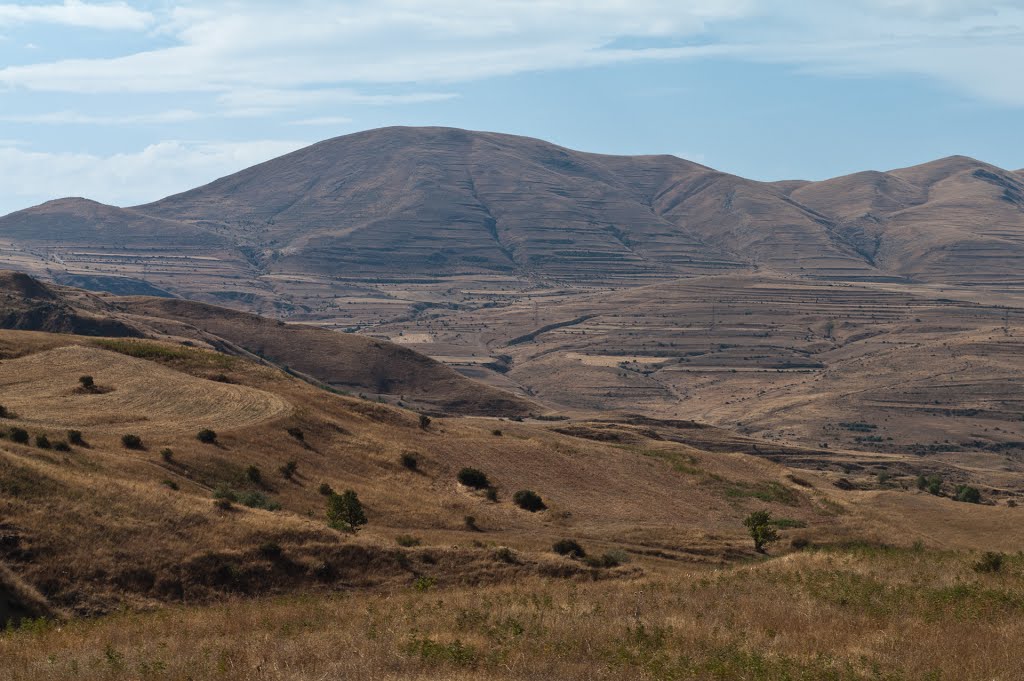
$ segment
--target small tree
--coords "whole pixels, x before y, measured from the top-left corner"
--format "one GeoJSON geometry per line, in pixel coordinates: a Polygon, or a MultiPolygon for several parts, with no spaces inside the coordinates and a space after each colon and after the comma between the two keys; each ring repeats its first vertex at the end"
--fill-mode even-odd
{"type": "Polygon", "coordinates": [[[319,493],[324,496],[330,496],[334,494],[334,491],[330,484],[324,481],[319,487],[319,493]]]}
{"type": "Polygon", "coordinates": [[[419,427],[425,430],[429,427],[432,421],[430,417],[425,414],[419,414],[419,427]]]}
{"type": "Polygon", "coordinates": [[[755,550],[760,553],[764,553],[766,545],[777,541],[779,537],[777,529],[773,526],[771,514],[768,510],[754,511],[744,520],[744,524],[747,528],[754,542],[755,550]]]}
{"type": "Polygon", "coordinates": [[[94,379],[91,375],[84,375],[79,378],[79,382],[82,389],[86,391],[90,392],[94,391],[96,387],[94,379]]]}
{"type": "Polygon", "coordinates": [[[547,508],[541,497],[536,493],[531,490],[519,490],[513,496],[513,502],[522,509],[532,512],[537,512],[547,508]]]}
{"type": "Polygon", "coordinates": [[[354,490],[346,490],[341,495],[332,493],[327,500],[327,517],[329,526],[335,529],[356,533],[359,527],[368,523],[362,504],[354,490]]]}
{"type": "Polygon", "coordinates": [[[29,440],[29,434],[27,430],[17,427],[12,427],[9,432],[11,440],[16,443],[21,444],[28,444],[29,440]]]}
{"type": "Polygon", "coordinates": [[[476,468],[466,467],[459,471],[457,478],[460,483],[468,487],[475,489],[485,489],[491,486],[486,474],[476,468]]]}
{"type": "Polygon", "coordinates": [[[163,460],[167,463],[173,463],[173,456],[174,458],[173,451],[169,448],[165,448],[161,450],[161,456],[163,460]]]}
{"type": "Polygon", "coordinates": [[[418,458],[416,454],[408,452],[401,454],[400,461],[402,466],[411,471],[416,471],[418,468],[418,458]]]}
{"type": "Polygon", "coordinates": [[[203,429],[197,433],[197,439],[201,442],[205,444],[215,444],[217,441],[217,436],[216,432],[210,429],[203,429]]]}
{"type": "Polygon", "coordinates": [[[76,446],[86,446],[82,432],[77,430],[69,430],[67,433],[67,438],[69,443],[76,446]]]}
{"type": "Polygon", "coordinates": [[[41,449],[50,449],[52,446],[50,441],[47,435],[43,434],[37,434],[35,437],[35,446],[41,449]]]}

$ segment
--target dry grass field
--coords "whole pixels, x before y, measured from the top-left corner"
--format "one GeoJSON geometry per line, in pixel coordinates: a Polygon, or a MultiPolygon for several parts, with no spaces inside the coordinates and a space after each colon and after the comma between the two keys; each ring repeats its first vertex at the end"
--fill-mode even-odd
{"type": "Polygon", "coordinates": [[[1005,560],[998,573],[978,572],[978,555],[957,552],[858,546],[804,551],[781,558],[713,571],[678,570],[669,575],[599,581],[521,579],[514,584],[440,589],[430,583],[382,592],[235,600],[203,608],[175,606],[148,613],[121,613],[97,620],[56,624],[34,623],[0,637],[0,661],[10,681],[62,681],[74,679],[263,679],[274,681],[329,679],[544,679],[841,680],[982,679],[1014,681],[1022,678],[1019,652],[1024,636],[1024,560],[1019,555],[1005,560]]]}

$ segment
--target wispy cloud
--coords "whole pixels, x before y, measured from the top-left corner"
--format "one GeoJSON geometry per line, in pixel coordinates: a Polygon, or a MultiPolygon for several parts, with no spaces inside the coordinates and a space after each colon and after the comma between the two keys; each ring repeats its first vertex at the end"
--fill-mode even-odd
{"type": "Polygon", "coordinates": [[[126,115],[91,115],[73,111],[63,111],[26,115],[0,115],[0,122],[53,125],[95,125],[99,126],[114,125],[155,124],[178,123],[199,120],[205,115],[191,110],[180,109],[148,114],[126,115]]]}
{"type": "Polygon", "coordinates": [[[291,121],[289,125],[304,126],[326,126],[345,125],[351,123],[352,119],[346,117],[336,116],[327,116],[325,117],[316,117],[291,121]]]}
{"type": "Polygon", "coordinates": [[[290,140],[262,140],[246,142],[207,142],[165,141],[150,145],[136,152],[101,155],[81,153],[54,153],[34,151],[21,145],[0,142],[0,177],[4,177],[4,187],[0,195],[0,214],[52,199],[67,196],[85,196],[114,205],[133,205],[154,200],[174,192],[186,190],[247,167],[305,146],[307,142],[290,140]]]}
{"type": "Polygon", "coordinates": [[[148,12],[136,9],[124,2],[106,3],[102,4],[84,2],[80,0],[66,0],[61,4],[16,4],[6,3],[0,4],[0,26],[33,23],[55,24],[102,30],[142,30],[153,24],[154,16],[148,12]]]}

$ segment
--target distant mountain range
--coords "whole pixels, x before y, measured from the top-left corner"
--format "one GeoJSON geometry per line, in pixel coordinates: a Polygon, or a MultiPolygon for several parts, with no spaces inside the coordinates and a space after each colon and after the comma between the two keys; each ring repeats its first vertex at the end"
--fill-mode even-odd
{"type": "Polygon", "coordinates": [[[155,203],[124,209],[75,198],[57,200],[0,218],[0,258],[6,265],[71,284],[126,293],[178,294],[250,309],[285,308],[310,281],[329,281],[328,294],[370,280],[465,275],[490,275],[592,285],[628,285],[697,274],[766,269],[846,281],[911,281],[1024,287],[1024,176],[960,155],[890,172],[863,172],[820,182],[754,182],[672,156],[612,156],[578,152],[530,138],[443,128],[383,128],[328,140],[155,203]]]}

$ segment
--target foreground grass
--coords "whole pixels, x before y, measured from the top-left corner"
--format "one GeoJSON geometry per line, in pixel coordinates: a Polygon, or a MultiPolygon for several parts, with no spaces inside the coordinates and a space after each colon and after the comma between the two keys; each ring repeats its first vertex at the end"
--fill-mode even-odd
{"type": "Polygon", "coordinates": [[[1009,557],[998,574],[974,571],[977,555],[856,547],[806,552],[763,563],[713,572],[595,583],[534,580],[514,585],[438,591],[425,582],[417,589],[385,594],[356,593],[233,602],[205,608],[172,607],[158,612],[126,614],[59,625],[35,623],[0,636],[0,669],[10,681],[81,679],[703,679],[1020,679],[1020,650],[1024,640],[1024,557],[1009,557]]]}

